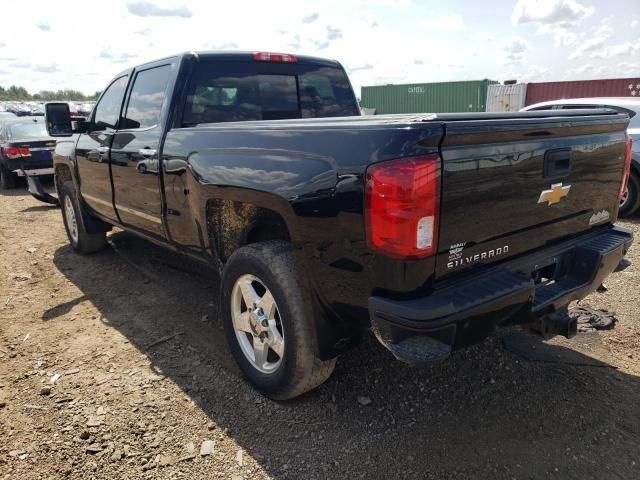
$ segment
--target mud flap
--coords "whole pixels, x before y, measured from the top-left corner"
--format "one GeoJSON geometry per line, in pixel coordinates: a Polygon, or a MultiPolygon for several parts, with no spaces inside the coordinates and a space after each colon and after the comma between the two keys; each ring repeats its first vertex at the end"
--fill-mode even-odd
{"type": "Polygon", "coordinates": [[[33,173],[29,171],[20,170],[18,174],[25,177],[27,181],[29,193],[36,199],[48,204],[59,206],[59,200],[55,197],[45,191],[38,175],[33,173]]]}

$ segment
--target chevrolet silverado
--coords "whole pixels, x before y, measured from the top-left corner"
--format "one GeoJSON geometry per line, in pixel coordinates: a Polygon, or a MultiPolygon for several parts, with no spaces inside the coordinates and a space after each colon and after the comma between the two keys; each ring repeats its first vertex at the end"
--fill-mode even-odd
{"type": "Polygon", "coordinates": [[[264,52],[190,52],[124,70],[107,85],[88,120],[72,123],[67,104],[47,104],[46,123],[51,135],[58,138],[54,156],[55,184],[62,207],[62,216],[72,249],[84,254],[99,251],[106,246],[106,233],[113,225],[213,266],[221,275],[220,301],[221,319],[233,356],[250,383],[273,398],[289,399],[317,386],[331,375],[338,355],[357,344],[367,330],[372,330],[381,343],[399,359],[415,363],[442,360],[454,350],[485,338],[499,325],[528,324],[545,336],[575,334],[576,324],[567,314],[567,305],[596,289],[619,264],[633,240],[630,232],[614,225],[630,168],[631,142],[625,132],[629,117],[607,109],[505,113],[427,114],[362,116],[345,71],[338,62],[319,58],[264,52]]]}

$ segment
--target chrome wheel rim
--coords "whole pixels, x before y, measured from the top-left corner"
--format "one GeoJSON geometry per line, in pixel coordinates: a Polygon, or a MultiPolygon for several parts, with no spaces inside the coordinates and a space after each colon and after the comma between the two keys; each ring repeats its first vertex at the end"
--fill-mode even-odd
{"type": "Polygon", "coordinates": [[[620,202],[620,208],[623,208],[626,204],[628,200],[629,196],[629,187],[627,186],[623,194],[622,198],[620,202]]]}
{"type": "Polygon", "coordinates": [[[245,357],[254,368],[264,374],[271,374],[275,372],[282,362],[285,346],[284,332],[279,311],[272,294],[266,286],[258,277],[247,274],[237,278],[232,291],[231,300],[231,312],[233,325],[237,341],[245,357]]]}
{"type": "Polygon", "coordinates": [[[78,229],[75,212],[72,202],[69,196],[66,196],[64,204],[65,204],[65,217],[69,233],[74,243],[78,243],[78,229]]]}

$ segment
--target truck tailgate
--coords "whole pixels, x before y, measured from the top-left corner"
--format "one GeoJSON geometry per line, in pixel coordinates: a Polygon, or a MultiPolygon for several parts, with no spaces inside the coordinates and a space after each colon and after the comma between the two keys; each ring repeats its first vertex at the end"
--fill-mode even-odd
{"type": "Polygon", "coordinates": [[[443,163],[441,212],[436,277],[443,277],[478,265],[496,262],[614,221],[617,215],[620,186],[624,165],[627,117],[599,110],[532,118],[513,113],[512,117],[445,120],[445,137],[441,146],[443,163]]]}

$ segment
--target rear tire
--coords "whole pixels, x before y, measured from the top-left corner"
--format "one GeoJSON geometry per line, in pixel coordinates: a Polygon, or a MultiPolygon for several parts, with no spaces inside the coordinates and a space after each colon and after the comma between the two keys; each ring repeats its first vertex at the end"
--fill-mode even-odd
{"type": "Polygon", "coordinates": [[[0,188],[4,190],[13,189],[16,187],[17,181],[18,176],[14,173],[9,170],[6,165],[0,163],[0,188]]]}
{"type": "Polygon", "coordinates": [[[248,245],[237,250],[229,259],[224,268],[221,287],[221,303],[222,321],[231,352],[244,375],[256,388],[272,398],[282,400],[294,398],[322,384],[332,373],[337,359],[325,361],[318,359],[314,353],[313,328],[304,308],[302,290],[298,277],[291,245],[281,241],[268,241],[248,245]],[[258,361],[259,349],[267,347],[262,361],[258,361]],[[256,300],[246,302],[247,297],[256,300]]]}
{"type": "Polygon", "coordinates": [[[626,217],[632,215],[640,206],[640,180],[638,175],[633,171],[631,171],[628,182],[627,197],[620,207],[619,214],[620,217],[626,217]]]}
{"type": "Polygon", "coordinates": [[[106,232],[90,233],[86,230],[86,225],[88,221],[88,215],[80,206],[74,185],[72,181],[65,181],[59,190],[59,198],[62,211],[63,220],[69,241],[75,252],[82,254],[88,254],[97,252],[102,250],[107,246],[106,236],[106,232]]]}

